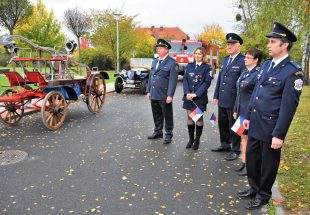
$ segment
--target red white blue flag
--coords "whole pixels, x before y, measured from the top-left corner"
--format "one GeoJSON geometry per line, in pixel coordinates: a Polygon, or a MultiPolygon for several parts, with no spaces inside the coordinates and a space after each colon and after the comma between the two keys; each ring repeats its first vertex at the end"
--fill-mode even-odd
{"type": "Polygon", "coordinates": [[[197,106],[189,115],[194,122],[196,123],[200,118],[201,117],[203,116],[203,111],[197,106]]]}
{"type": "Polygon", "coordinates": [[[213,126],[214,126],[217,120],[217,118],[215,114],[213,113],[215,112],[213,112],[210,118],[210,122],[212,125],[213,126]]]}
{"type": "Polygon", "coordinates": [[[240,136],[242,135],[245,129],[243,125],[244,118],[241,116],[239,116],[235,122],[231,129],[232,130],[237,134],[240,136]]]}

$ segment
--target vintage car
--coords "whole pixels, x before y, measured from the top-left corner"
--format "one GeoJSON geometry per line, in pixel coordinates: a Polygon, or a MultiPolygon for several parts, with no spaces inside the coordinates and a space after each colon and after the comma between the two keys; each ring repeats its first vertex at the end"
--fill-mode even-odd
{"type": "Polygon", "coordinates": [[[150,69],[145,67],[136,67],[129,70],[127,70],[123,69],[120,73],[116,74],[115,75],[116,79],[115,80],[115,90],[118,94],[122,92],[124,88],[139,89],[142,94],[146,94],[146,89],[148,82],[149,77],[150,69]]]}

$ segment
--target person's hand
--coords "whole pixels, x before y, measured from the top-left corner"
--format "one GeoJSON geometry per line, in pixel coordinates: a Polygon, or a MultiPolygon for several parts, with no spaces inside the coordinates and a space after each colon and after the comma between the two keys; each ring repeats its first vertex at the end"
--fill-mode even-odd
{"type": "Polygon", "coordinates": [[[237,113],[235,111],[233,114],[233,118],[236,119],[237,119],[237,113]]]}
{"type": "Polygon", "coordinates": [[[186,96],[187,101],[188,100],[192,100],[192,94],[188,93],[186,96]]]}
{"type": "Polygon", "coordinates": [[[218,99],[213,99],[212,103],[215,105],[218,105],[218,99]]]}
{"type": "Polygon", "coordinates": [[[243,126],[245,129],[249,129],[250,121],[246,119],[245,118],[243,122],[243,126]]]}
{"type": "Polygon", "coordinates": [[[150,99],[150,93],[147,93],[146,96],[147,99],[150,99]]]}
{"type": "Polygon", "coordinates": [[[272,140],[271,148],[273,149],[277,149],[281,148],[283,144],[283,140],[280,139],[276,137],[273,137],[272,140]]]}
{"type": "Polygon", "coordinates": [[[166,99],[166,103],[168,103],[168,104],[172,102],[173,98],[170,96],[169,95],[166,99]]]}

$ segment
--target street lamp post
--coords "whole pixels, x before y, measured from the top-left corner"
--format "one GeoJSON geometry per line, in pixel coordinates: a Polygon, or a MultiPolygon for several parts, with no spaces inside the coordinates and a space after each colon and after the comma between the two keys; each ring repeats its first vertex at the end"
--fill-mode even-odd
{"type": "Polygon", "coordinates": [[[120,66],[119,63],[119,20],[122,14],[120,13],[116,13],[112,14],[116,17],[116,24],[117,36],[116,34],[117,38],[116,42],[117,52],[117,66],[116,73],[119,73],[120,66]]]}

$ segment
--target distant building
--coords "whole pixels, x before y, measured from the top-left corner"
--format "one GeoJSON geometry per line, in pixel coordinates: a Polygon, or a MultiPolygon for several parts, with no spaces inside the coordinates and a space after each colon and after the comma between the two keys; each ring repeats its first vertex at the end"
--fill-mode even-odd
{"type": "Polygon", "coordinates": [[[190,37],[178,27],[165,27],[161,26],[157,28],[153,26],[149,27],[151,28],[145,27],[138,28],[138,30],[140,30],[145,31],[156,39],[160,38],[168,40],[168,41],[173,40],[179,40],[186,39],[186,40],[190,39],[190,37]]]}

